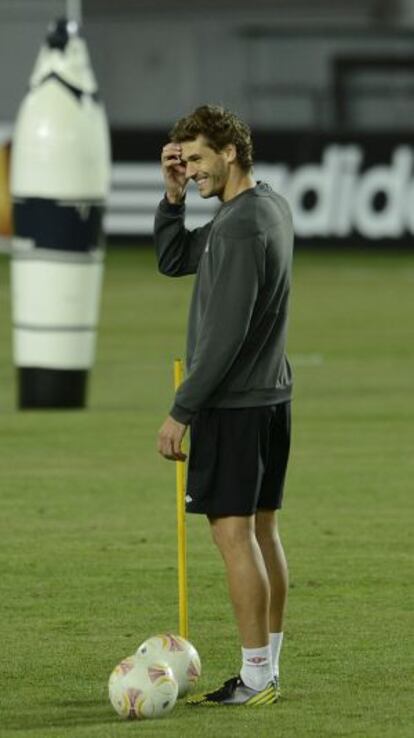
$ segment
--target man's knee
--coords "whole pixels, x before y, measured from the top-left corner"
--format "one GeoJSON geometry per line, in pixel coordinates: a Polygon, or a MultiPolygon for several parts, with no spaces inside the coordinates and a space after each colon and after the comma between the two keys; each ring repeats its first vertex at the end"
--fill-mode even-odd
{"type": "Polygon", "coordinates": [[[212,537],[214,542],[223,554],[231,553],[250,542],[251,538],[254,534],[254,516],[238,516],[236,517],[214,518],[209,519],[212,537]]]}
{"type": "Polygon", "coordinates": [[[278,536],[277,525],[277,515],[276,511],[270,510],[258,510],[255,517],[255,533],[259,543],[269,541],[273,541],[278,536]]]}

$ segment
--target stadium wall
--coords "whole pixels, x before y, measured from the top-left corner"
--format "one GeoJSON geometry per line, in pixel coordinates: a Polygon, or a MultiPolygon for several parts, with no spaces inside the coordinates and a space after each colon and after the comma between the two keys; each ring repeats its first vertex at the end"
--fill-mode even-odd
{"type": "MultiPolygon", "coordinates": [[[[334,57],[352,55],[407,55],[412,53],[412,31],[378,19],[373,13],[373,8],[380,5],[372,0],[301,2],[262,1],[255,4],[234,2],[232,12],[229,3],[215,3],[214,12],[209,11],[207,2],[194,9],[194,3],[179,1],[180,10],[174,10],[172,2],[135,3],[109,2],[85,2],[84,28],[93,64],[107,108],[109,119],[113,127],[164,127],[188,110],[204,101],[220,102],[235,110],[256,126],[284,129],[289,126],[327,128],[332,125],[331,93],[334,57]]],[[[64,11],[64,1],[0,0],[0,43],[2,64],[0,70],[1,120],[10,122],[14,119],[49,22],[64,11]]],[[[380,101],[369,99],[373,112],[370,118],[374,126],[381,123],[384,108],[380,101]]],[[[406,114],[414,115],[412,107],[406,114]]]]}
{"type": "MultiPolygon", "coordinates": [[[[254,131],[255,157],[255,178],[267,181],[290,201],[294,216],[297,246],[370,249],[374,248],[409,249],[414,248],[414,134],[340,134],[333,136],[322,132],[262,131],[254,131]]],[[[168,135],[166,130],[123,130],[112,131],[113,165],[112,185],[105,225],[109,237],[114,240],[143,238],[148,240],[151,236],[155,209],[163,194],[159,155],[168,135]]],[[[188,226],[192,228],[201,225],[213,216],[217,207],[217,200],[202,201],[195,188],[190,187],[187,199],[188,226]]]]}

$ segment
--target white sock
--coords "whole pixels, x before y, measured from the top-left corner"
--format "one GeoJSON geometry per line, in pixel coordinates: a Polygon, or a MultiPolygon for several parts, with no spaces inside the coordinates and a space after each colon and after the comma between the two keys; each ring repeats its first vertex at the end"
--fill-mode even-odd
{"type": "Polygon", "coordinates": [[[272,660],[273,672],[273,676],[279,677],[279,660],[283,639],[283,632],[278,633],[270,633],[270,643],[272,660]]]}
{"type": "Polygon", "coordinates": [[[273,678],[272,659],[271,647],[268,645],[263,647],[250,649],[242,648],[242,655],[243,663],[240,675],[245,685],[257,691],[264,689],[273,678]]]}

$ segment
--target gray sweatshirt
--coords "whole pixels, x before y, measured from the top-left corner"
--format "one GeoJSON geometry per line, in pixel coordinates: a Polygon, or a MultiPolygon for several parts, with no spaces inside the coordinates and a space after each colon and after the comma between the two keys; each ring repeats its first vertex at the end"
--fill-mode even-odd
{"type": "Polygon", "coordinates": [[[177,392],[170,415],[181,423],[190,424],[194,414],[202,408],[237,408],[270,405],[290,400],[292,384],[291,371],[285,353],[293,242],[292,220],[288,204],[265,183],[259,184],[222,204],[213,220],[203,227],[188,232],[184,225],[185,205],[171,205],[165,198],[159,205],[155,219],[155,244],[160,273],[175,277],[196,273],[188,324],[187,345],[187,377],[177,392]]]}

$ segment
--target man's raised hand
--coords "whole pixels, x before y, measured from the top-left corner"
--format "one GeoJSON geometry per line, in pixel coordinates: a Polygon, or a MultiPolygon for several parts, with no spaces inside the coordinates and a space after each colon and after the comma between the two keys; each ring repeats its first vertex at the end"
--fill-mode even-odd
{"type": "Polygon", "coordinates": [[[169,202],[175,204],[181,203],[185,195],[188,180],[186,177],[186,166],[181,160],[181,145],[172,142],[165,145],[162,150],[161,162],[166,191],[166,195],[169,202]]]}

